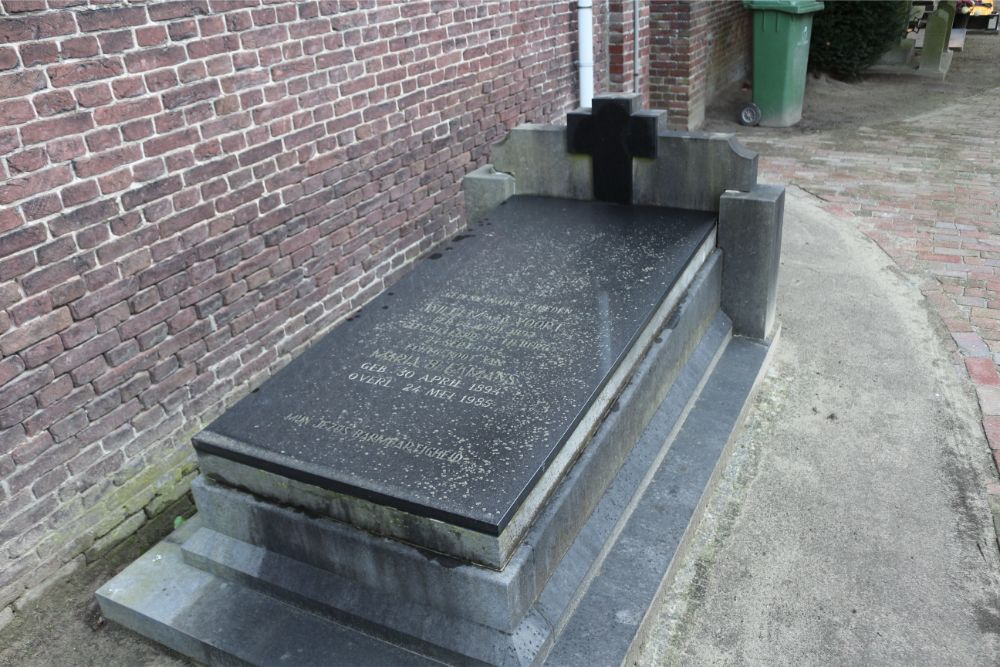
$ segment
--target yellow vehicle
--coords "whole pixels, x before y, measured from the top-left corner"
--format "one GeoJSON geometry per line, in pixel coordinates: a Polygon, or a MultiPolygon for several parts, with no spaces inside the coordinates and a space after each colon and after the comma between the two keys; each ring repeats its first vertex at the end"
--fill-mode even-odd
{"type": "Polygon", "coordinates": [[[956,5],[955,27],[977,31],[997,32],[999,16],[996,11],[996,0],[957,0],[956,5]]]}
{"type": "Polygon", "coordinates": [[[994,14],[994,6],[992,1],[986,0],[986,1],[978,3],[969,8],[968,14],[971,16],[988,16],[994,14]]]}

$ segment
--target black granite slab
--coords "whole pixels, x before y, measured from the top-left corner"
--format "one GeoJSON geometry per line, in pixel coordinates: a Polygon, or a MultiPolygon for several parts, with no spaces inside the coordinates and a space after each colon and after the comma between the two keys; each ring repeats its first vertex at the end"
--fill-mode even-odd
{"type": "Polygon", "coordinates": [[[714,225],[714,213],[519,196],[500,206],[479,224],[438,247],[408,275],[322,339],[195,437],[196,449],[268,470],[291,478],[481,532],[499,534],[587,410],[714,225]]]}

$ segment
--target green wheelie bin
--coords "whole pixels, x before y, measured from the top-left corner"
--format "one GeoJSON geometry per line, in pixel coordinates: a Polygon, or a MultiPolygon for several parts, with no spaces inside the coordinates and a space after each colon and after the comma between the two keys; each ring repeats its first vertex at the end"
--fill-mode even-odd
{"type": "Polygon", "coordinates": [[[825,8],[823,2],[812,0],[744,0],[744,5],[753,11],[753,103],[743,109],[740,120],[743,124],[785,127],[793,125],[801,120],[812,26],[812,14],[825,8]]]}

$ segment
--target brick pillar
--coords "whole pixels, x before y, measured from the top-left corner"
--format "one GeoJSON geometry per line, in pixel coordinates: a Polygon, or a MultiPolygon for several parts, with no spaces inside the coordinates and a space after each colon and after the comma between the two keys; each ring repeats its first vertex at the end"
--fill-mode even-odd
{"type": "Polygon", "coordinates": [[[610,82],[610,70],[608,42],[609,38],[609,6],[607,2],[595,2],[593,9],[593,35],[594,43],[593,47],[594,59],[594,94],[600,94],[615,91],[610,82]]]}
{"type": "Polygon", "coordinates": [[[669,124],[672,129],[693,130],[699,128],[704,119],[706,106],[714,94],[739,81],[749,72],[751,35],[750,13],[738,1],[694,2],[687,0],[651,0],[649,22],[652,39],[649,60],[649,94],[651,107],[667,109],[669,113],[669,124]]]}
{"type": "Polygon", "coordinates": [[[650,31],[650,6],[648,2],[633,0],[611,0],[607,5],[606,37],[608,70],[607,89],[598,89],[598,92],[615,92],[640,93],[643,98],[643,106],[649,106],[649,61],[651,40],[650,31]],[[639,62],[635,63],[635,35],[634,14],[637,4],[639,9],[639,62]],[[639,77],[635,76],[638,67],[639,77]]]}
{"type": "Polygon", "coordinates": [[[705,54],[702,39],[705,24],[701,19],[706,12],[709,3],[691,3],[678,0],[651,0],[651,24],[652,40],[649,70],[651,106],[666,109],[668,113],[668,123],[672,129],[696,129],[704,119],[705,54]]]}

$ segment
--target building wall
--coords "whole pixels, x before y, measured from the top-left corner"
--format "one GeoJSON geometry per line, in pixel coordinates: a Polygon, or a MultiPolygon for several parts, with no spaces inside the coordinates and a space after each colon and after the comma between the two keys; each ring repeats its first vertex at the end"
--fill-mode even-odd
{"type": "Polygon", "coordinates": [[[707,103],[711,102],[717,94],[750,77],[752,66],[752,13],[743,7],[742,0],[722,2],[710,2],[704,19],[705,25],[704,40],[707,46],[705,65],[705,98],[707,103]]]}
{"type": "Polygon", "coordinates": [[[423,252],[461,226],[460,179],[488,159],[489,145],[520,121],[555,122],[577,104],[575,8],[564,2],[328,0],[261,4],[258,0],[196,0],[168,3],[102,3],[94,10],[79,0],[2,0],[0,40],[0,620],[34,596],[49,582],[92,560],[158,514],[185,491],[194,473],[190,436],[235,400],[262,381],[328,328],[390,284],[423,252]]]}
{"type": "Polygon", "coordinates": [[[650,103],[652,107],[668,109],[671,128],[696,130],[704,120],[705,108],[719,91],[747,77],[752,64],[752,26],[750,13],[739,0],[700,1],[678,0],[651,0],[650,30],[652,43],[649,60],[650,103]]]}

